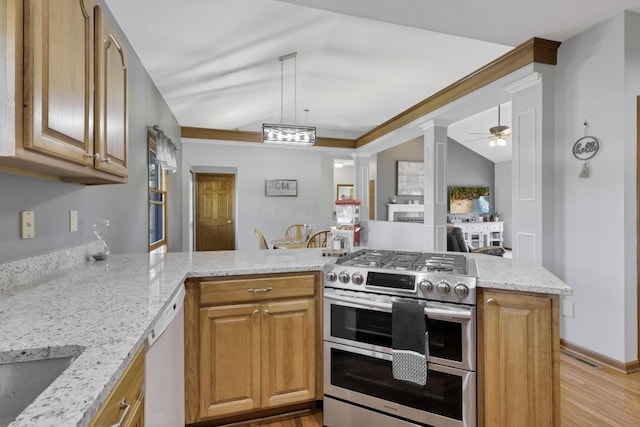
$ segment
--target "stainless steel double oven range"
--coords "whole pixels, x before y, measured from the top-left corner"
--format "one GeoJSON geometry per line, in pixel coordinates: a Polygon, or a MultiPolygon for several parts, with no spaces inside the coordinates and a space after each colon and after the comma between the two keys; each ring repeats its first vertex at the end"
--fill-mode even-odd
{"type": "Polygon", "coordinates": [[[326,264],[324,270],[324,425],[328,427],[399,427],[418,426],[455,427],[476,425],[476,293],[477,268],[475,259],[460,254],[390,251],[363,249],[338,259],[336,264],[326,264]],[[392,303],[399,300],[413,300],[424,306],[429,338],[428,380],[425,386],[394,379],[392,373],[392,303]]]}

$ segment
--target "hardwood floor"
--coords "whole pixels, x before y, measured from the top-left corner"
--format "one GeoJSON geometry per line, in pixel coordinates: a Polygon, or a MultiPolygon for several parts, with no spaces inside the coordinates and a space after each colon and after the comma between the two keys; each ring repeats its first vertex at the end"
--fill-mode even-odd
{"type": "Polygon", "coordinates": [[[640,425],[640,373],[626,375],[605,367],[592,367],[585,363],[565,354],[561,354],[561,366],[560,370],[561,384],[561,417],[563,426],[619,426],[623,427],[640,425]]]}
{"type": "MultiPolygon", "coordinates": [[[[561,418],[562,426],[572,427],[597,426],[618,426],[623,427],[640,426],[640,372],[628,375],[623,374],[606,367],[593,366],[566,354],[562,353],[560,374],[561,380],[561,418]]],[[[316,412],[269,421],[265,420],[247,424],[237,425],[237,427],[322,427],[322,411],[316,412]]]]}

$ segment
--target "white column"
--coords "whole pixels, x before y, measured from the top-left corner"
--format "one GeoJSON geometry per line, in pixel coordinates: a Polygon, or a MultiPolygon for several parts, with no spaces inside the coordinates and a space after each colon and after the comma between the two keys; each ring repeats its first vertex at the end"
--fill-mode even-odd
{"type": "Polygon", "coordinates": [[[369,177],[370,163],[370,154],[354,154],[354,171],[355,195],[356,199],[361,201],[360,212],[360,218],[361,224],[366,224],[368,221],[370,209],[375,209],[375,207],[371,206],[371,202],[369,199],[369,180],[374,178],[369,177]]]}
{"type": "Polygon", "coordinates": [[[446,172],[445,167],[446,163],[447,131],[448,122],[437,120],[431,120],[420,125],[424,133],[424,161],[425,165],[424,202],[425,212],[424,216],[425,230],[425,250],[447,251],[446,238],[447,191],[446,186],[446,172]]]}
{"type": "Polygon", "coordinates": [[[521,261],[539,264],[551,269],[554,267],[554,174],[554,84],[553,67],[536,64],[539,71],[504,88],[512,94],[512,122],[513,126],[512,141],[512,228],[513,258],[521,261]]]}

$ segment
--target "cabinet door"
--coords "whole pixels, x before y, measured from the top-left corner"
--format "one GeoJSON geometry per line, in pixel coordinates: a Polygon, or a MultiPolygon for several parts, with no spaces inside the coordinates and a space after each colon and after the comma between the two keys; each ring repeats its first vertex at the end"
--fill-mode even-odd
{"type": "Polygon", "coordinates": [[[261,319],[259,304],[243,304],[238,305],[204,308],[200,310],[201,351],[200,356],[200,405],[202,417],[212,417],[247,411],[260,407],[260,327],[261,319]]]}
{"type": "Polygon", "coordinates": [[[544,296],[535,296],[485,291],[481,306],[483,320],[484,348],[484,393],[485,426],[554,426],[554,368],[553,355],[554,348],[552,328],[552,305],[551,298],[544,296]]]}
{"type": "Polygon", "coordinates": [[[316,343],[314,299],[301,299],[288,301],[267,303],[263,304],[262,358],[262,406],[266,408],[312,400],[315,398],[316,378],[315,341],[316,343]]]}
{"type": "Polygon", "coordinates": [[[95,168],[123,177],[128,176],[127,153],[128,123],[127,115],[128,99],[128,74],[126,53],[121,42],[121,38],[105,14],[101,12],[100,7],[95,7],[96,35],[96,85],[95,124],[96,134],[95,149],[98,154],[95,163],[95,168]]]}
{"type": "Polygon", "coordinates": [[[24,148],[83,165],[93,166],[94,139],[93,127],[94,35],[93,0],[26,0],[24,13],[24,105],[24,148]]]}

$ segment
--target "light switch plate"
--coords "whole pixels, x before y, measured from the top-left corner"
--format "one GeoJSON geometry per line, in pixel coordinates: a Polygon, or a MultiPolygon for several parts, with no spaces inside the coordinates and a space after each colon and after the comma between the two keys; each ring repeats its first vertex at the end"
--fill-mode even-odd
{"type": "Polygon", "coordinates": [[[35,238],[35,216],[34,211],[21,211],[20,216],[21,221],[20,236],[21,239],[35,238]]]}
{"type": "Polygon", "coordinates": [[[76,210],[70,210],[69,213],[69,231],[72,232],[77,232],[78,230],[78,211],[76,210]]]}

